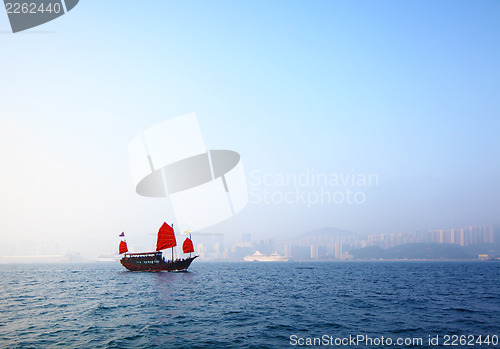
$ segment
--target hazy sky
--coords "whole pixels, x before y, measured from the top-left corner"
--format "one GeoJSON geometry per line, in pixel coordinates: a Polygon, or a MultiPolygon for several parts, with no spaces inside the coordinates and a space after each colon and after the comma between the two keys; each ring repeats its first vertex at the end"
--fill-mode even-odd
{"type": "Polygon", "coordinates": [[[0,245],[30,241],[56,240],[62,248],[79,250],[88,255],[116,250],[118,234],[124,230],[130,239],[152,239],[162,222],[172,220],[167,200],[139,197],[134,191],[128,163],[127,145],[139,132],[168,118],[195,111],[208,148],[228,149],[240,152],[251,194],[248,206],[239,215],[206,231],[226,233],[227,241],[238,240],[242,233],[251,233],[255,238],[293,236],[311,230],[329,226],[362,233],[409,232],[426,228],[444,228],[500,223],[500,1],[133,1],[109,2],[82,0],[71,12],[43,26],[12,35],[6,13],[0,10],[0,245]],[[297,188],[289,181],[307,173],[332,177],[375,174],[378,182],[369,185],[302,185],[297,188]],[[318,195],[327,193],[363,192],[363,203],[336,202],[304,203],[301,194],[318,195]],[[287,202],[262,203],[265,189],[277,198],[289,193],[287,202]],[[288,177],[287,186],[258,183],[288,177]]]}

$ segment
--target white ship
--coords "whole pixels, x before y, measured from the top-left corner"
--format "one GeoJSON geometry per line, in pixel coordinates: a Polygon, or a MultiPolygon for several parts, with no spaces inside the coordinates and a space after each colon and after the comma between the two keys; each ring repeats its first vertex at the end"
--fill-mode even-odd
{"type": "Polygon", "coordinates": [[[273,254],[265,255],[261,254],[258,250],[253,255],[251,255],[244,257],[245,262],[246,261],[252,261],[273,262],[284,262],[288,261],[288,258],[281,256],[278,255],[277,252],[271,253],[273,254]]]}

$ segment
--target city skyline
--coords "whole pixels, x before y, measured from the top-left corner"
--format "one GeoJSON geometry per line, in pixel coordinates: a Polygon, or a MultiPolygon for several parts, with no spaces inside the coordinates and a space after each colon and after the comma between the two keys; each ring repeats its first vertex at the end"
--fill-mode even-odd
{"type": "MultiPolygon", "coordinates": [[[[402,245],[426,243],[458,245],[464,247],[482,244],[489,244],[490,248],[496,249],[500,238],[500,228],[489,225],[473,227],[451,228],[398,233],[384,233],[365,235],[333,228],[325,228],[314,231],[305,232],[292,238],[284,239],[252,239],[252,234],[242,234],[237,242],[225,242],[226,237],[223,233],[204,234],[195,236],[193,240],[197,254],[205,261],[216,260],[241,261],[246,256],[258,251],[267,254],[278,252],[293,260],[348,260],[354,258],[349,252],[354,249],[377,246],[386,249],[402,245]]],[[[117,256],[117,250],[108,249],[99,255],[85,255],[82,251],[62,249],[55,240],[48,241],[24,241],[23,246],[13,245],[0,245],[0,262],[32,262],[41,257],[46,262],[73,262],[116,261],[117,256]],[[35,252],[26,255],[26,250],[35,252]]],[[[136,240],[137,236],[129,240],[130,253],[152,249],[143,245],[144,241],[136,240]]],[[[181,253],[179,246],[175,248],[175,255],[180,257],[181,253]]],[[[500,249],[493,255],[500,254],[500,249]]],[[[182,234],[177,238],[183,238],[182,234]]]]}
{"type": "MultiPolygon", "coordinates": [[[[327,228],[308,232],[287,240],[276,239],[252,240],[251,234],[244,234],[240,241],[228,247],[222,248],[222,241],[217,241],[214,248],[204,245],[205,251],[209,251],[208,259],[242,260],[243,257],[257,251],[267,254],[274,252],[282,253],[285,257],[297,260],[338,260],[353,259],[349,252],[354,249],[375,246],[386,249],[407,244],[429,243],[440,244],[454,244],[464,247],[482,244],[491,244],[495,242],[493,225],[484,225],[477,227],[468,227],[417,231],[409,233],[382,233],[365,236],[332,228],[327,228]],[[458,237],[454,240],[454,235],[458,237]]],[[[500,236],[500,231],[497,227],[496,235],[500,236]]],[[[500,255],[500,249],[496,253],[500,255]]],[[[498,236],[496,242],[498,243],[498,236]]]]}

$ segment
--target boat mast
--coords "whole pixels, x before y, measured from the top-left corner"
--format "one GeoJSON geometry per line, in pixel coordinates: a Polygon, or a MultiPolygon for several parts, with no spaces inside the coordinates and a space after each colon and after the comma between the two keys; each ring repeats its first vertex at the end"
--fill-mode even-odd
{"type": "MultiPolygon", "coordinates": [[[[191,233],[191,231],[189,235],[191,236],[189,237],[192,242],[191,233]]],[[[191,251],[190,253],[190,259],[191,257],[191,251]]]]}
{"type": "MultiPolygon", "coordinates": [[[[173,247],[171,248],[172,254],[172,259],[171,259],[173,263],[174,259],[174,248],[173,247]]],[[[172,230],[174,229],[173,226],[174,228],[174,223],[172,223],[172,230]]]]}

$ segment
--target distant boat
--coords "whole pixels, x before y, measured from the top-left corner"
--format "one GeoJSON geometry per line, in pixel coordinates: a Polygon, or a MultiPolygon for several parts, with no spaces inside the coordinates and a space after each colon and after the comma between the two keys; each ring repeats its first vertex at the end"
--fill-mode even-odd
{"type": "Polygon", "coordinates": [[[261,254],[258,250],[253,255],[251,255],[244,257],[245,262],[246,261],[252,261],[273,262],[284,262],[288,261],[288,258],[281,256],[278,255],[277,252],[271,253],[273,254],[265,255],[261,254]]]}
{"type": "MultiPolygon", "coordinates": [[[[119,247],[119,254],[124,254],[123,258],[120,261],[125,268],[131,271],[183,271],[187,270],[193,260],[199,256],[191,257],[191,253],[195,251],[193,245],[191,238],[186,238],[183,244],[183,253],[190,253],[188,258],[174,260],[173,249],[177,245],[173,228],[164,222],[158,232],[157,244],[155,252],[129,253],[126,241],[121,240],[119,247]],[[161,251],[168,248],[172,248],[172,260],[165,260],[161,251]]],[[[124,232],[120,236],[124,236],[124,232]]]]}
{"type": "Polygon", "coordinates": [[[120,256],[117,254],[110,253],[100,254],[97,258],[94,259],[95,262],[116,262],[120,260],[120,256]]]}

